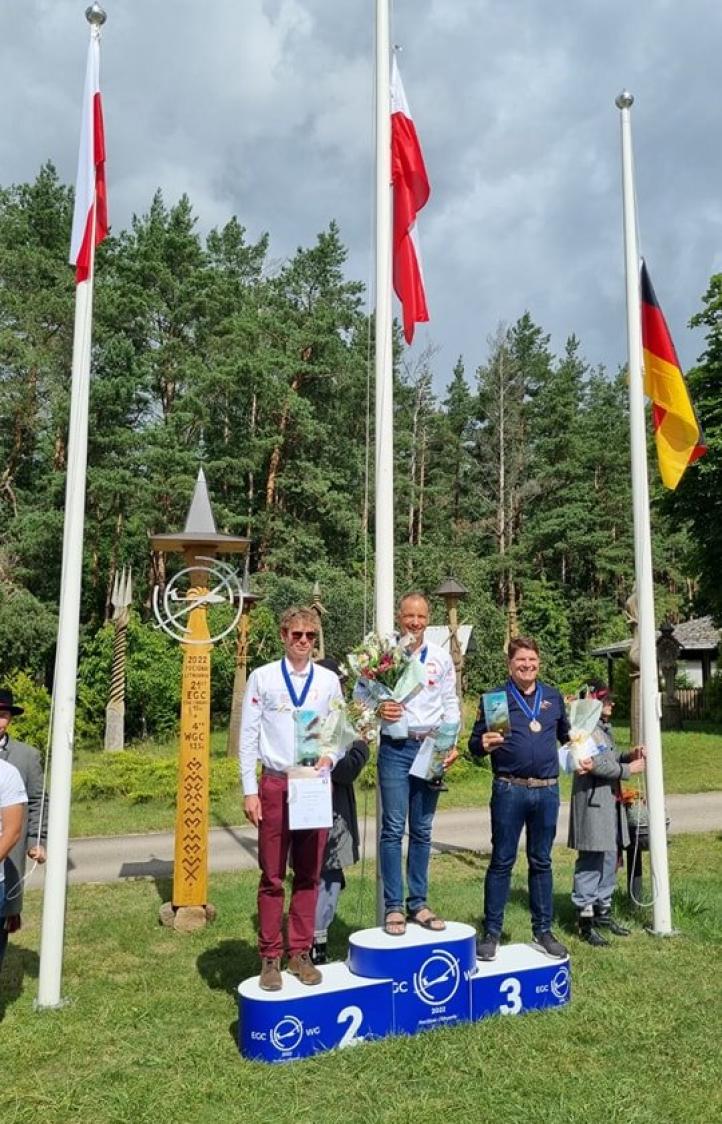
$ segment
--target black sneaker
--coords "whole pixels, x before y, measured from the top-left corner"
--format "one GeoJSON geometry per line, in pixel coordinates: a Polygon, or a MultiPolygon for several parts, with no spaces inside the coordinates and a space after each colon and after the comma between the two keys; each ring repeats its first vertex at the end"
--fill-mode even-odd
{"type": "Polygon", "coordinates": [[[580,939],[593,947],[609,947],[610,942],[605,939],[602,935],[594,926],[594,918],[590,916],[579,916],[578,929],[580,939]]]}
{"type": "Polygon", "coordinates": [[[595,926],[605,929],[616,936],[625,937],[631,935],[631,929],[622,925],[612,916],[611,912],[600,912],[595,914],[594,921],[595,926]]]}
{"type": "Polygon", "coordinates": [[[479,960],[490,962],[495,961],[499,944],[499,938],[491,934],[486,933],[483,938],[477,938],[476,943],[476,955],[479,960]]]}
{"type": "Polygon", "coordinates": [[[532,943],[534,947],[552,959],[566,959],[568,955],[568,949],[560,942],[559,942],[551,931],[546,931],[541,933],[534,933],[532,943]]]}
{"type": "Polygon", "coordinates": [[[310,951],[310,955],[312,963],[317,966],[327,964],[327,943],[324,941],[315,941],[310,951]]]}

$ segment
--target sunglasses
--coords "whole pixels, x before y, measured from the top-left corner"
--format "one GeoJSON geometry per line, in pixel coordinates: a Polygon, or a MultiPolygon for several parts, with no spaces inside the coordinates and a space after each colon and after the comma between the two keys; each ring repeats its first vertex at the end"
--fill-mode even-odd
{"type": "Polygon", "coordinates": [[[314,641],[317,636],[317,631],[290,630],[290,636],[293,642],[297,642],[304,638],[309,641],[314,641]]]}

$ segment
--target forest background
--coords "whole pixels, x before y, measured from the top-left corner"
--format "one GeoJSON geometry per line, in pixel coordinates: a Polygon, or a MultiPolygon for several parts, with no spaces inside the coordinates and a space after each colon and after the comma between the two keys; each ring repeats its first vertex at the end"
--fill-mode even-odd
{"type": "MultiPolygon", "coordinates": [[[[77,733],[86,744],[100,746],[110,673],[112,586],[118,568],[132,565],[135,597],[130,629],[126,731],[133,738],[174,730],[178,718],[180,650],[152,625],[150,594],[182,561],[151,554],[147,535],[182,528],[199,466],[205,470],[219,530],[250,537],[250,587],[265,596],[251,614],[250,666],[275,657],[279,650],[275,614],[292,601],[308,602],[315,581],[321,586],[327,651],[341,659],[372,625],[373,530],[373,329],[364,284],[345,276],[346,251],[335,223],[284,263],[268,259],[268,237],[250,244],[236,217],[201,238],[190,199],[167,205],[159,190],[145,213],[99,247],[96,276],[77,733]]],[[[442,372],[432,346],[410,367],[397,336],[395,350],[395,498],[397,587],[432,590],[451,573],[469,589],[461,619],[474,625],[476,649],[467,662],[467,685],[472,692],[491,686],[503,673],[503,645],[509,628],[537,636],[543,652],[545,678],[564,686],[603,670],[588,654],[595,646],[627,636],[623,607],[633,587],[633,547],[626,376],[588,363],[580,340],[571,332],[562,355],[553,355],[543,328],[521,309],[519,319],[479,345],[482,362],[468,368],[463,357],[442,372]]],[[[67,263],[73,194],[48,163],[34,182],[0,189],[0,680],[12,682],[28,709],[24,734],[40,742],[52,679],[60,577],[74,299],[73,273],[67,263]]],[[[663,492],[649,441],[657,620],[707,614],[722,618],[718,563],[722,542],[722,275],[715,275],[692,322],[706,331],[706,349],[688,379],[710,449],[673,494],[663,492]]],[[[231,637],[214,651],[213,715],[219,725],[228,721],[235,650],[231,637]]],[[[434,605],[436,623],[444,621],[441,602],[434,605]]],[[[654,278],[663,303],[664,278],[654,278]]]]}

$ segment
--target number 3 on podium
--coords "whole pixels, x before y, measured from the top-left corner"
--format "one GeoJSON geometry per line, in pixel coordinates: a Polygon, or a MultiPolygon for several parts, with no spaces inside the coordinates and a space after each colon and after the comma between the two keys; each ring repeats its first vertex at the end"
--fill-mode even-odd
{"type": "Polygon", "coordinates": [[[520,981],[512,976],[500,982],[500,992],[505,995],[506,999],[505,1003],[500,1004],[499,1009],[500,1013],[505,1014],[517,1014],[522,1010],[521,990],[520,981]]]}

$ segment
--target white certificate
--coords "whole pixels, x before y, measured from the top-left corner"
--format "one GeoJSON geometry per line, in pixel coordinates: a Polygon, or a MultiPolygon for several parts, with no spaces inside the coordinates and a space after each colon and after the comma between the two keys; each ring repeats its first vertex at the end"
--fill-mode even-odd
{"type": "Polygon", "coordinates": [[[435,740],[433,736],[427,736],[422,742],[411,766],[409,770],[409,774],[424,780],[429,778],[432,756],[435,744],[435,740]]]}
{"type": "Polygon", "coordinates": [[[332,803],[332,791],[330,775],[315,774],[317,775],[299,777],[289,776],[288,787],[289,830],[304,830],[330,828],[333,822],[332,803]]]}

